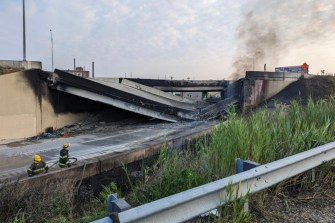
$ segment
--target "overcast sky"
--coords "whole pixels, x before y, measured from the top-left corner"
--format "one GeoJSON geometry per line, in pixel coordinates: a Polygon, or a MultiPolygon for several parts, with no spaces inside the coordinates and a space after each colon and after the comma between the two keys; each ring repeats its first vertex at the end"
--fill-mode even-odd
{"type": "MultiPolygon", "coordinates": [[[[51,70],[51,30],[52,28],[54,53],[54,67],[60,69],[73,69],[73,59],[76,58],[76,65],[91,71],[91,63],[95,62],[95,76],[121,77],[152,78],[197,79],[226,79],[243,76],[245,69],[263,70],[263,66],[266,62],[268,71],[273,71],[276,66],[300,65],[306,61],[310,66],[310,72],[317,73],[322,69],[335,74],[335,0],[222,0],[80,0],[25,0],[26,10],[26,26],[27,60],[42,61],[43,70],[51,70]]],[[[22,0],[0,0],[0,60],[23,60],[22,19],[22,0]]]]}

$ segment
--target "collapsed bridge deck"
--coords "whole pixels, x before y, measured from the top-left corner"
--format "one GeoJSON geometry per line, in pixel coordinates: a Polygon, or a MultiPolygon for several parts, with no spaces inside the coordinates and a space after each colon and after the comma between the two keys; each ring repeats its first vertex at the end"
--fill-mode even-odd
{"type": "MultiPolygon", "coordinates": [[[[202,116],[196,115],[204,108],[211,105],[203,101],[196,101],[184,98],[150,87],[122,78],[100,78],[88,79],[76,76],[56,69],[55,72],[50,74],[47,78],[49,82],[49,86],[54,89],[78,96],[110,105],[119,108],[155,118],[172,122],[176,122],[183,119],[199,120],[202,116]]],[[[224,110],[226,106],[220,106],[212,111],[214,111],[211,117],[218,117],[224,110]]],[[[220,90],[227,87],[226,82],[220,82],[221,85],[220,90]]],[[[192,88],[194,91],[194,86],[192,88]]]]}

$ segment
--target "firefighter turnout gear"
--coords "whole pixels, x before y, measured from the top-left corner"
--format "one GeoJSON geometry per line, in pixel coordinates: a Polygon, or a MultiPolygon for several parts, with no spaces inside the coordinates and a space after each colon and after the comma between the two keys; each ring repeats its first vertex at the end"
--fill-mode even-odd
{"type": "Polygon", "coordinates": [[[37,175],[44,172],[47,173],[49,168],[47,164],[43,161],[42,160],[40,155],[35,155],[34,158],[34,163],[29,167],[27,171],[28,175],[28,176],[32,176],[37,175]]]}
{"type": "Polygon", "coordinates": [[[68,145],[65,149],[64,147],[65,143],[63,146],[63,148],[60,152],[59,167],[63,168],[64,167],[69,167],[71,166],[71,162],[69,160],[69,156],[68,145]]]}

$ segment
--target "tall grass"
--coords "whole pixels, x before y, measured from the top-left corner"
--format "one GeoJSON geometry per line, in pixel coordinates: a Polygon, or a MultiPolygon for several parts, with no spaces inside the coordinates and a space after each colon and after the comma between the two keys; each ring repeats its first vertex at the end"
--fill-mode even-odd
{"type": "MultiPolygon", "coordinates": [[[[156,161],[150,161],[150,165],[143,165],[143,176],[141,181],[129,182],[132,192],[126,195],[127,202],[134,206],[143,204],[164,197],[234,174],[235,158],[248,159],[260,163],[267,163],[320,145],[335,140],[335,99],[332,97],[326,100],[314,101],[310,98],[304,107],[297,101],[292,102],[290,106],[281,105],[277,104],[272,112],[265,107],[259,109],[247,117],[238,117],[234,107],[229,108],[227,121],[223,121],[213,128],[210,140],[200,140],[194,144],[195,148],[179,151],[171,149],[164,143],[156,161]]],[[[84,217],[77,216],[74,188],[66,187],[66,182],[62,181],[52,185],[44,185],[44,191],[29,188],[23,192],[24,196],[18,194],[16,186],[8,187],[0,187],[0,207],[1,211],[0,222],[88,222],[104,215],[105,203],[96,200],[90,205],[97,208],[84,213],[84,217]],[[54,188],[47,193],[48,188],[54,188]]],[[[230,203],[221,209],[221,215],[217,221],[242,222],[248,222],[249,216],[241,211],[246,196],[234,202],[230,203]]],[[[335,170],[333,161],[316,170],[318,178],[334,187],[335,183],[335,170]]],[[[104,197],[110,193],[120,192],[114,183],[103,189],[100,195],[104,197]]],[[[124,172],[129,171],[124,166],[124,172]]],[[[230,194],[237,193],[231,190],[230,194]]]]}
{"type": "MultiPolygon", "coordinates": [[[[236,112],[234,107],[229,108],[227,121],[223,121],[213,128],[209,142],[201,143],[196,143],[197,147],[190,152],[186,151],[178,152],[163,147],[159,158],[153,168],[150,168],[149,175],[146,180],[134,186],[133,191],[128,197],[128,201],[134,205],[139,205],[157,199],[221,178],[234,174],[235,164],[235,158],[248,159],[260,163],[268,163],[312,148],[331,141],[335,140],[335,100],[332,96],[331,99],[315,101],[309,99],[305,107],[297,101],[293,101],[290,106],[276,104],[274,111],[271,111],[265,107],[259,109],[247,117],[239,117],[236,112]]],[[[248,216],[243,215],[240,208],[241,214],[235,214],[236,218],[229,219],[238,223],[239,216],[245,222],[248,216]]],[[[332,183],[335,177],[334,171],[332,171],[333,177],[328,177],[332,183]]],[[[318,175],[326,177],[326,173],[318,175]]]]}
{"type": "Polygon", "coordinates": [[[73,187],[69,186],[73,184],[66,180],[50,182],[44,185],[37,183],[28,187],[19,183],[5,183],[0,186],[0,222],[69,222],[73,219],[74,207],[74,198],[73,187]]]}
{"type": "Polygon", "coordinates": [[[161,149],[158,159],[152,167],[145,167],[145,174],[142,182],[132,188],[132,192],[128,197],[129,202],[135,205],[137,205],[145,203],[183,191],[208,182],[210,176],[207,171],[207,165],[199,156],[187,151],[178,152],[174,150],[169,150],[165,144],[161,149]]]}
{"type": "Polygon", "coordinates": [[[209,151],[208,162],[211,172],[221,177],[233,174],[235,158],[247,159],[262,163],[266,163],[304,151],[314,147],[335,140],[335,127],[334,123],[335,119],[335,101],[333,97],[328,100],[320,100],[315,102],[310,98],[305,108],[298,101],[293,101],[290,106],[276,105],[275,110],[271,111],[266,108],[261,108],[257,111],[246,118],[239,118],[232,108],[228,113],[228,121],[214,128],[212,134],[212,142],[208,145],[207,150],[209,151]]]}

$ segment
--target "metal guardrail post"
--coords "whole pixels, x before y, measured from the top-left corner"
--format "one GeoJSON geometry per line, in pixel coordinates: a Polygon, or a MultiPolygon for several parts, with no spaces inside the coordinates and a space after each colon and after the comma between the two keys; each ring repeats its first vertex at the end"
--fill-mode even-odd
{"type": "MultiPolygon", "coordinates": [[[[249,170],[197,187],[155,201],[118,213],[117,219],[122,223],[141,222],[145,223],[154,222],[168,223],[173,222],[184,222],[223,205],[229,201],[225,198],[229,192],[226,185],[232,185],[234,189],[238,189],[239,193],[232,199],[238,199],[246,194],[253,194],[270,187],[284,180],[310,170],[331,160],[335,159],[335,141],[330,143],[269,163],[261,165],[249,170]]],[[[244,162],[246,168],[255,163],[251,161],[244,162]]]]}
{"type": "Polygon", "coordinates": [[[108,195],[107,200],[107,213],[109,217],[112,213],[113,211],[113,201],[117,200],[117,194],[115,193],[113,194],[108,195]]]}
{"type": "Polygon", "coordinates": [[[239,158],[238,157],[235,161],[235,174],[236,174],[252,169],[257,167],[261,165],[260,164],[249,160],[243,160],[239,158]]]}
{"type": "MultiPolygon", "coordinates": [[[[258,166],[260,166],[261,165],[257,163],[249,160],[241,160],[240,158],[236,158],[238,159],[235,159],[235,174],[237,174],[254,168],[258,166]]],[[[247,198],[244,204],[243,210],[245,211],[243,212],[249,212],[249,202],[248,198],[247,198]]]]}
{"type": "Polygon", "coordinates": [[[119,213],[126,210],[130,209],[132,207],[123,199],[118,199],[116,193],[108,195],[107,200],[107,215],[109,216],[92,222],[93,223],[119,223],[118,214],[119,213]]]}
{"type": "Polygon", "coordinates": [[[235,159],[235,171],[236,175],[238,173],[240,173],[244,171],[243,168],[243,160],[239,159],[241,158],[236,158],[238,159],[235,159]]]}
{"type": "Polygon", "coordinates": [[[314,183],[315,181],[315,169],[314,167],[311,171],[311,182],[314,183]]]}

